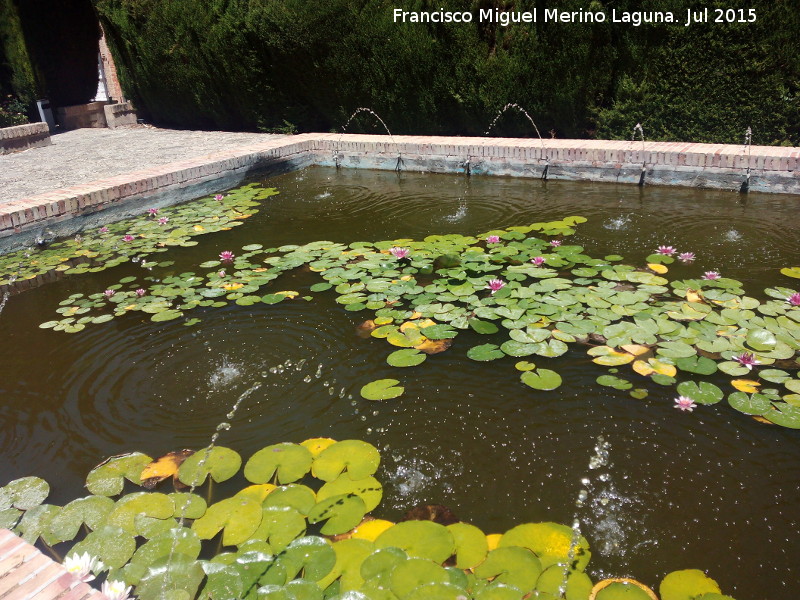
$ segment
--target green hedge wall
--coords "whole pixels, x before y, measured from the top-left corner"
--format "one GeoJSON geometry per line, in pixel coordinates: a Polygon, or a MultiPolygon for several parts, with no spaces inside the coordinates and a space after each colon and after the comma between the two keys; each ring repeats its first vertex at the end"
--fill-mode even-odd
{"type": "MultiPolygon", "coordinates": [[[[501,106],[513,101],[529,109],[544,136],[551,132],[559,137],[630,137],[634,123],[641,121],[649,139],[741,142],[747,125],[753,125],[755,143],[798,143],[800,139],[800,63],[796,39],[800,31],[795,0],[734,0],[703,2],[689,0],[339,0],[93,0],[113,48],[125,92],[154,123],[172,126],[270,130],[290,124],[301,131],[338,129],[357,106],[368,106],[380,114],[395,133],[481,135],[501,106]],[[477,11],[482,8],[524,10],[552,8],[606,10],[673,10],[684,20],[686,9],[702,6],[757,8],[758,21],[749,25],[642,25],[536,23],[502,27],[485,23],[454,25],[392,23],[392,9],[421,10],[448,9],[477,11]]],[[[511,112],[498,122],[497,134],[533,136],[529,123],[511,112]]],[[[379,131],[368,117],[359,117],[354,125],[364,131],[379,131]]]]}
{"type": "Polygon", "coordinates": [[[12,95],[27,105],[32,105],[37,95],[37,86],[33,68],[26,45],[18,12],[12,0],[0,0],[0,101],[5,100],[7,96],[12,95]]]}

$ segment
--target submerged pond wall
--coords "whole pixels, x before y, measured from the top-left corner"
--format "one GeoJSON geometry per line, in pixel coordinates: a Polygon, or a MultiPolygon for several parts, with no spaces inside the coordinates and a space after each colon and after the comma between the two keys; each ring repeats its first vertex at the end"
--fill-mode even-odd
{"type": "Polygon", "coordinates": [[[408,171],[542,178],[546,167],[548,180],[579,180],[639,184],[644,169],[644,184],[723,189],[739,192],[744,181],[748,179],[749,191],[800,194],[800,148],[683,143],[579,140],[316,134],[304,134],[255,144],[62,189],[0,205],[0,253],[29,245],[46,230],[46,237],[72,235],[83,230],[139,213],[145,208],[165,206],[238,185],[249,176],[285,172],[313,165],[408,171]]]}

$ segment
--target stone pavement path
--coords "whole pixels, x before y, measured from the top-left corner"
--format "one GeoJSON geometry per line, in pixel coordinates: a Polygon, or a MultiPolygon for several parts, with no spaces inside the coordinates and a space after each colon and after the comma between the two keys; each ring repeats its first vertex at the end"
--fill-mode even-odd
{"type": "Polygon", "coordinates": [[[283,136],[274,134],[210,131],[192,131],[159,129],[145,124],[113,129],[80,129],[52,135],[52,145],[0,156],[0,204],[61,188],[204,155],[283,136]]]}

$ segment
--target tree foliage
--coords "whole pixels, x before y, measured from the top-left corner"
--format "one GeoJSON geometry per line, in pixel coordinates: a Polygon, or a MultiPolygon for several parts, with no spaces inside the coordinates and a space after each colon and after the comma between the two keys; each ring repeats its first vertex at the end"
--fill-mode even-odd
{"type": "MultiPolygon", "coordinates": [[[[756,143],[797,143],[800,135],[798,88],[800,84],[800,60],[795,50],[798,19],[792,0],[729,0],[724,8],[755,8],[759,19],[753,24],[697,24],[684,28],[686,10],[704,6],[698,0],[601,1],[555,0],[329,0],[323,3],[300,0],[172,0],[93,0],[114,49],[126,92],[153,122],[174,126],[272,130],[290,124],[303,131],[339,128],[356,107],[367,106],[381,114],[394,133],[482,134],[498,110],[509,101],[527,107],[545,137],[549,131],[560,137],[629,137],[634,124],[641,121],[649,138],[741,143],[746,126],[753,126],[756,143]],[[542,10],[556,7],[562,10],[673,10],[681,23],[633,26],[610,23],[543,23],[542,10]],[[476,16],[471,24],[393,23],[392,9],[431,10],[469,10],[476,16]],[[539,23],[503,26],[477,21],[478,10],[487,8],[518,11],[539,9],[539,23]]],[[[498,122],[497,134],[534,136],[527,121],[511,111],[498,122]]],[[[365,131],[378,131],[369,119],[360,117],[355,125],[365,131]]],[[[709,4],[712,14],[723,2],[709,4]]]]}

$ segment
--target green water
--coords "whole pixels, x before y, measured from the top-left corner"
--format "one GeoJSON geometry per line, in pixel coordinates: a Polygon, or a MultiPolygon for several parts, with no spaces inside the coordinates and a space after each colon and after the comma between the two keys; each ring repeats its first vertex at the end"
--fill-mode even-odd
{"type": "MultiPolygon", "coordinates": [[[[393,348],[383,341],[356,336],[355,326],[370,315],[345,312],[328,293],[316,294],[313,301],[193,310],[202,323],[188,329],[178,321],[156,324],[139,314],[92,326],[75,336],[37,328],[40,322],[53,318],[58,302],[73,292],[93,293],[142,268],[126,264],[99,274],[72,276],[11,297],[0,318],[3,360],[0,364],[0,451],[3,481],[34,473],[55,484],[50,502],[62,503],[81,494],[84,474],[105,456],[137,449],[154,456],[178,448],[204,446],[239,394],[259,380],[263,386],[244,403],[219,442],[247,455],[267,444],[323,436],[364,439],[381,448],[384,462],[377,476],[385,483],[385,498],[377,515],[394,520],[416,502],[442,503],[488,532],[500,532],[521,521],[552,520],[569,524],[576,515],[595,553],[588,570],[594,575],[633,576],[653,586],[670,570],[693,567],[705,570],[738,600],[793,599],[800,570],[793,555],[799,538],[800,433],[757,423],[722,403],[682,414],[672,408],[675,390],[652,385],[650,397],[641,401],[594,383],[604,372],[579,348],[557,359],[536,360],[562,374],[565,384],[554,392],[534,392],[510,376],[516,358],[478,364],[466,358],[467,349],[484,341],[471,332],[460,333],[452,349],[400,374],[384,362],[393,348]],[[381,404],[361,400],[357,392],[364,383],[386,376],[403,379],[405,396],[381,404]],[[587,468],[599,435],[611,444],[608,466],[593,470],[587,468]],[[584,507],[574,506],[581,488],[590,492],[584,507]]],[[[592,184],[388,173],[315,168],[270,179],[265,183],[281,190],[240,228],[197,238],[200,245],[158,255],[176,262],[170,271],[196,270],[196,264],[253,242],[274,246],[322,240],[342,242],[421,237],[434,233],[470,233],[575,215],[588,217],[573,239],[594,256],[616,253],[637,264],[661,244],[698,254],[694,265],[672,265],[669,278],[691,277],[711,269],[743,282],[750,296],[771,285],[793,286],[777,269],[796,263],[800,252],[798,197],[592,184]]],[[[280,288],[304,293],[320,279],[312,272],[300,271],[283,276],[280,288]]]]}

